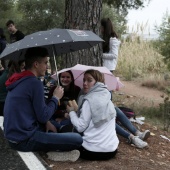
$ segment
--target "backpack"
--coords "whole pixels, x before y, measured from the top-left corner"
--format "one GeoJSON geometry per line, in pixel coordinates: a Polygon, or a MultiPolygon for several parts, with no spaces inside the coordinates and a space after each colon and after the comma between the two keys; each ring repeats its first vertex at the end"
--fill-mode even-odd
{"type": "Polygon", "coordinates": [[[135,120],[135,116],[136,116],[134,111],[130,108],[124,107],[117,107],[129,118],[127,119],[134,118],[135,120]]]}

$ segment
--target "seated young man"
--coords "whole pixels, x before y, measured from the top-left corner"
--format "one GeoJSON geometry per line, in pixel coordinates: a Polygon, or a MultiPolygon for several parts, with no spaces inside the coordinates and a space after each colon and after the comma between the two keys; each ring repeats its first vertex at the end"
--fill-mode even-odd
{"type": "Polygon", "coordinates": [[[82,138],[79,134],[75,133],[67,133],[63,134],[53,133],[47,133],[41,129],[41,125],[47,123],[57,108],[59,99],[62,98],[64,91],[62,87],[56,87],[53,93],[53,96],[47,106],[44,99],[44,93],[43,86],[41,82],[37,77],[44,76],[47,68],[48,56],[48,52],[45,48],[39,47],[35,47],[28,49],[25,55],[25,60],[26,70],[20,73],[16,73],[11,77],[7,80],[6,84],[8,92],[4,108],[4,132],[5,136],[8,141],[10,146],[14,149],[20,151],[28,152],[29,151],[57,151],[55,150],[64,151],[68,151],[76,149],[80,147],[82,143],[82,138]]]}

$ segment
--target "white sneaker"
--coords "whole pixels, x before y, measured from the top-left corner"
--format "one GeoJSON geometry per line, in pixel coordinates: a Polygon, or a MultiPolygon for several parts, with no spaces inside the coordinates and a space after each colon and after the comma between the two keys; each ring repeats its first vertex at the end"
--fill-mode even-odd
{"type": "Polygon", "coordinates": [[[149,138],[150,134],[150,131],[149,130],[145,130],[145,132],[139,132],[137,135],[137,137],[138,135],[141,140],[145,140],[149,138]]]}
{"type": "Polygon", "coordinates": [[[138,136],[133,136],[135,137],[131,138],[132,143],[138,148],[143,149],[141,148],[148,147],[148,143],[141,140],[138,136]]]}
{"type": "Polygon", "coordinates": [[[80,156],[80,152],[77,150],[71,150],[73,151],[59,152],[55,151],[57,152],[49,152],[47,153],[48,157],[48,159],[55,161],[63,161],[61,162],[68,161],[75,162],[79,157],[80,156]]]}

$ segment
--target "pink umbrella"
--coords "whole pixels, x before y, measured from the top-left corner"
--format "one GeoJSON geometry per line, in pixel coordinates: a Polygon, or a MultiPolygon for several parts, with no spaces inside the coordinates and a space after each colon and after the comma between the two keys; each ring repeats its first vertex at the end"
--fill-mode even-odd
{"type": "MultiPolygon", "coordinates": [[[[109,90],[118,90],[122,87],[125,86],[120,82],[119,77],[115,77],[106,67],[102,67],[90,66],[78,64],[74,66],[69,68],[63,69],[59,71],[58,70],[58,74],[63,73],[61,72],[65,72],[70,70],[73,74],[75,82],[75,85],[79,86],[81,89],[83,86],[83,79],[84,75],[83,73],[87,70],[92,69],[97,70],[104,74],[105,82],[105,83],[107,86],[109,90]]],[[[51,76],[53,79],[57,80],[57,78],[56,74],[55,74],[51,76]]]]}

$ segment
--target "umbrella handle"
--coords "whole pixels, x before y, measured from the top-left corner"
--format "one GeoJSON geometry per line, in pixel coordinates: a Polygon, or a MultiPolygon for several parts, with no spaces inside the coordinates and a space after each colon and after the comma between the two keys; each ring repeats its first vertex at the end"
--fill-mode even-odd
{"type": "MultiPolygon", "coordinates": [[[[52,46],[53,55],[54,59],[54,62],[56,71],[56,75],[58,86],[59,84],[59,80],[57,67],[55,54],[54,50],[54,46],[52,46]]],[[[58,100],[58,104],[60,107],[60,100],[58,100]]]]}
{"type": "Polygon", "coordinates": [[[54,50],[54,46],[52,46],[53,55],[54,59],[55,68],[56,72],[56,77],[58,85],[59,85],[58,70],[57,69],[56,58],[54,50]]]}

